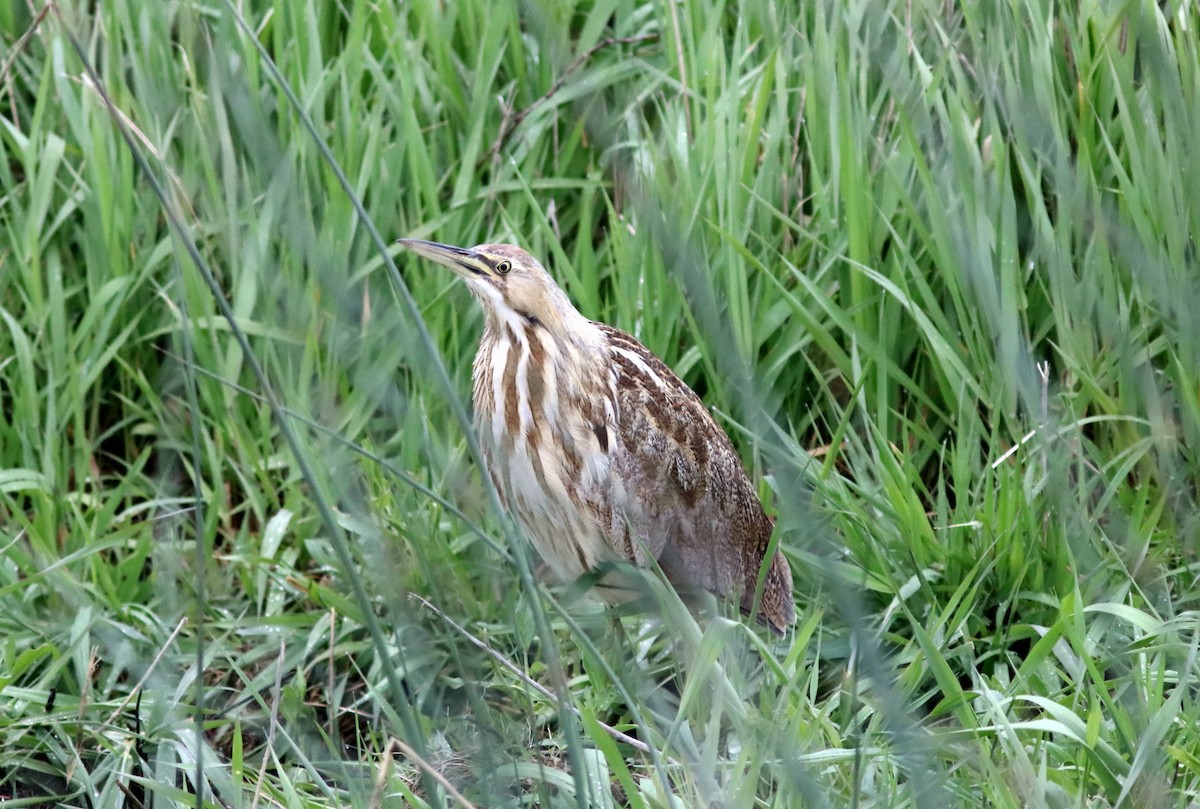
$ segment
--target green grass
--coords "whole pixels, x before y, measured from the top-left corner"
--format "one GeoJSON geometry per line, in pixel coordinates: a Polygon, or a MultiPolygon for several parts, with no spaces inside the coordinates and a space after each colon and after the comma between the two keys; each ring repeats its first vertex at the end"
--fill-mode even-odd
{"type": "Polygon", "coordinates": [[[1200,791],[1200,569],[1200,258],[1200,41],[1194,4],[993,2],[638,3],[610,0],[534,4],[265,2],[201,4],[107,1],[0,7],[0,802],[15,806],[254,806],[1188,807],[1200,791]],[[398,254],[402,235],[453,242],[514,241],[542,257],[584,314],[631,331],[701,393],[733,438],[779,521],[778,538],[796,573],[798,626],[780,641],[725,615],[696,619],[664,593],[662,614],[619,617],[533,582],[531,555],[494,506],[463,422],[480,313],[450,275],[398,254]]]}

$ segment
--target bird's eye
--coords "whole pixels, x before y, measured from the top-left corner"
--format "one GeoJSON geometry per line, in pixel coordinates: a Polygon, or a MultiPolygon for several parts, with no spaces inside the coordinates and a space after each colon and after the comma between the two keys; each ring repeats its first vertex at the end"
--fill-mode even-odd
{"type": "Polygon", "coordinates": [[[499,262],[496,266],[496,271],[502,275],[505,275],[509,273],[512,267],[511,263],[506,260],[499,262]]]}

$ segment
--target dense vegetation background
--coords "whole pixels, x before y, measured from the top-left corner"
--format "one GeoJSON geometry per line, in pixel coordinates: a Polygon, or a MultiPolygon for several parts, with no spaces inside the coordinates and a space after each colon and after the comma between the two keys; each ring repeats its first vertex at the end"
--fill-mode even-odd
{"type": "Polygon", "coordinates": [[[1190,807],[1200,788],[1197,449],[1200,444],[1200,13],[1191,1],[765,2],[590,0],[555,2],[101,2],[0,5],[0,800],[9,806],[198,806],[397,806],[401,805],[1190,807]],[[726,614],[694,618],[667,594],[652,612],[610,616],[569,592],[535,584],[527,551],[491,502],[472,455],[464,403],[481,318],[450,274],[397,254],[402,235],[452,242],[515,241],[541,257],[584,314],[631,331],[699,391],[736,442],[773,513],[797,578],[798,626],[781,640],[726,614]]]}

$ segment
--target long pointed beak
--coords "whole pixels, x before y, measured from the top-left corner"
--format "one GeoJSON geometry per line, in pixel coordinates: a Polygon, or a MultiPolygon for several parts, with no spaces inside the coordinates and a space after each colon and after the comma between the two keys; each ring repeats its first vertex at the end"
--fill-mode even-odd
{"type": "Polygon", "coordinates": [[[415,239],[398,239],[399,243],[416,254],[448,268],[464,278],[469,278],[489,275],[487,263],[473,250],[431,241],[415,239]]]}

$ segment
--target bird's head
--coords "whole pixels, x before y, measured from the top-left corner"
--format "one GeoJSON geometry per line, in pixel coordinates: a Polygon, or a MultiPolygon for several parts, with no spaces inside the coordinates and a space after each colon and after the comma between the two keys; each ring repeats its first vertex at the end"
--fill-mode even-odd
{"type": "Polygon", "coordinates": [[[413,239],[400,239],[399,243],[415,253],[447,268],[463,279],[484,308],[489,328],[544,327],[557,336],[564,336],[588,321],[580,315],[540,262],[521,248],[507,244],[485,244],[470,248],[462,248],[435,242],[413,239]]]}

